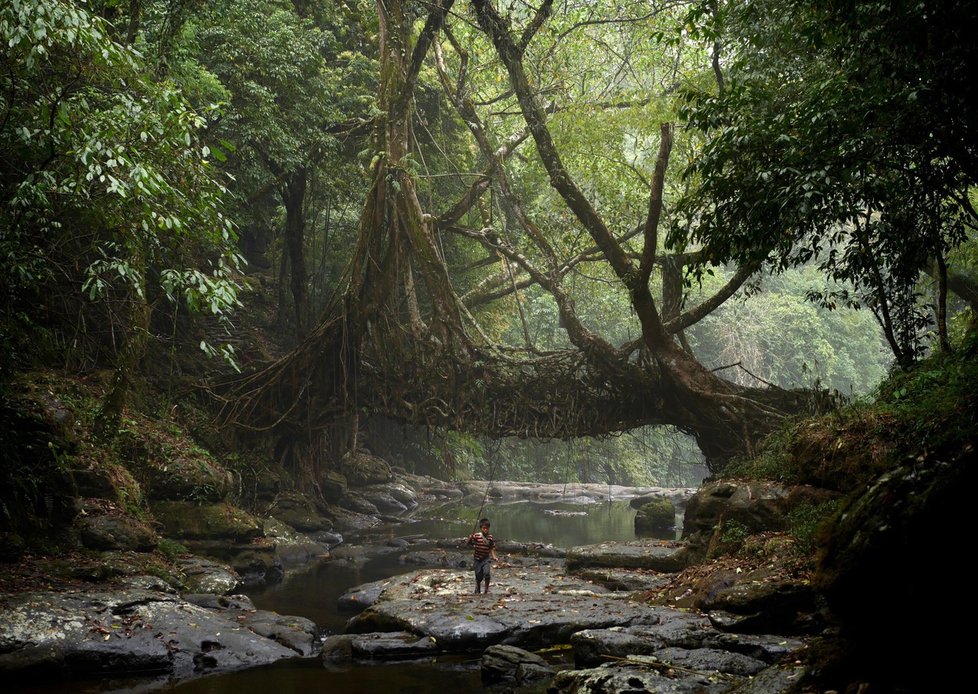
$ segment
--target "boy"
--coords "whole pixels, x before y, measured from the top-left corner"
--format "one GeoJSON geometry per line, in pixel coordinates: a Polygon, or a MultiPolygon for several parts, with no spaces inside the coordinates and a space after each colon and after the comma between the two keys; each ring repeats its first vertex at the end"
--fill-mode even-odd
{"type": "Polygon", "coordinates": [[[473,546],[474,550],[475,593],[479,594],[481,585],[484,580],[485,593],[489,593],[491,561],[496,561],[495,540],[489,531],[490,523],[486,517],[479,520],[480,531],[470,535],[468,539],[468,545],[473,546]]]}

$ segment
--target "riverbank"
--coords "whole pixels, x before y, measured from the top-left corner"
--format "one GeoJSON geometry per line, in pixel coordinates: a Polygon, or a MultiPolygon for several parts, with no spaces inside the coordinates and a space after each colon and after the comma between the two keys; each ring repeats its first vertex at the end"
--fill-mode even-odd
{"type": "MultiPolygon", "coordinates": [[[[318,654],[317,627],[307,620],[258,610],[239,593],[244,583],[232,566],[186,553],[169,560],[154,553],[77,551],[73,556],[22,556],[18,563],[4,565],[0,613],[0,668],[7,676],[21,680],[86,678],[137,674],[158,677],[168,682],[259,665],[286,658],[307,658],[318,654]]],[[[386,485],[373,485],[372,497],[409,490],[417,499],[417,508],[442,504],[448,499],[473,499],[480,488],[484,499],[487,483],[472,482],[455,485],[426,478],[399,475],[386,485]]],[[[550,500],[562,496],[573,503],[584,504],[607,496],[608,486],[593,485],[573,490],[572,497],[557,486],[497,482],[489,487],[494,503],[550,500]]],[[[340,526],[354,533],[385,522],[381,517],[346,509],[337,516],[345,524],[331,529],[335,550],[356,551],[341,539],[340,526]]],[[[651,488],[611,488],[612,493],[622,499],[657,495],[684,500],[692,491],[651,488]]],[[[274,555],[298,543],[316,544],[314,537],[295,532],[290,537],[267,543],[274,555]]],[[[322,543],[320,555],[306,554],[307,561],[328,561],[330,546],[322,543]]],[[[280,521],[270,518],[265,521],[274,529],[280,521]]],[[[299,570],[304,564],[295,562],[289,570],[299,570]]]]}

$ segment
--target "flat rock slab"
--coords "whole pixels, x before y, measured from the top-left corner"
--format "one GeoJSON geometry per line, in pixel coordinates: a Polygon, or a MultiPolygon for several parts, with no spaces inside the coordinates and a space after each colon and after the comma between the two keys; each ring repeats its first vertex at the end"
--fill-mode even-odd
{"type": "Polygon", "coordinates": [[[576,694],[583,691],[592,694],[620,694],[624,692],[654,692],[658,694],[718,694],[728,692],[739,694],[788,694],[799,691],[796,686],[807,670],[799,666],[771,666],[748,678],[722,673],[692,672],[649,657],[641,656],[630,656],[620,661],[588,669],[560,671],[547,688],[548,694],[576,694]]]}
{"type": "Polygon", "coordinates": [[[661,572],[678,572],[686,567],[686,552],[684,547],[672,542],[656,540],[637,540],[625,542],[611,542],[575,547],[568,550],[566,557],[568,571],[598,567],[650,569],[661,572]]]}
{"type": "Polygon", "coordinates": [[[433,637],[444,652],[478,651],[494,644],[512,645],[531,650],[567,641],[572,634],[583,629],[625,625],[658,623],[662,609],[631,601],[600,586],[572,577],[556,575],[544,568],[513,567],[494,569],[491,594],[473,594],[473,573],[439,569],[429,569],[403,575],[394,584],[383,589],[373,605],[348,622],[347,633],[405,631],[433,637]]]}
{"type": "Polygon", "coordinates": [[[179,679],[245,668],[312,653],[316,627],[307,620],[228,606],[222,609],[209,609],[167,593],[137,589],[124,589],[109,593],[83,592],[0,595],[0,673],[53,679],[118,674],[159,674],[179,679]],[[245,625],[253,617],[254,628],[245,625]]]}

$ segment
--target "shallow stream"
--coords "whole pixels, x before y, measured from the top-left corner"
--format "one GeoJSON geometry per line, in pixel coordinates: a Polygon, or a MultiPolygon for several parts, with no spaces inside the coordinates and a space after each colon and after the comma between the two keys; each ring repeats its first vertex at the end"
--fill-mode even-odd
{"type": "MultiPolygon", "coordinates": [[[[331,691],[353,694],[384,692],[419,693],[457,691],[475,692],[490,691],[481,684],[478,657],[445,656],[434,659],[396,663],[360,664],[339,668],[326,668],[318,658],[294,659],[263,668],[205,677],[173,685],[133,682],[73,683],[61,691],[81,692],[140,691],[164,691],[182,694],[286,694],[294,692],[331,691]]],[[[500,541],[545,543],[564,548],[607,541],[635,540],[634,524],[635,512],[624,499],[583,504],[519,502],[486,505],[481,511],[492,520],[492,534],[500,541]]],[[[341,632],[351,615],[338,610],[337,599],[354,586],[419,569],[399,562],[406,549],[392,550],[358,564],[341,560],[325,561],[289,575],[281,584],[248,592],[257,608],[310,618],[325,635],[341,632]]],[[[357,545],[379,544],[385,546],[399,538],[411,538],[410,552],[425,548],[425,542],[464,537],[474,530],[481,508],[453,503],[428,512],[425,518],[407,518],[404,522],[347,535],[344,544],[357,545]]],[[[677,531],[666,538],[675,540],[677,531]]]]}

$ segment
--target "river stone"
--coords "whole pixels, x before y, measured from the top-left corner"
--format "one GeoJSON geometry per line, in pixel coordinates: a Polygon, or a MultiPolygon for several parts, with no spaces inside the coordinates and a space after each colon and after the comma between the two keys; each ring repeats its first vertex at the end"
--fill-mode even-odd
{"type": "Polygon", "coordinates": [[[388,491],[376,488],[361,490],[360,496],[375,507],[379,512],[387,514],[400,515],[407,511],[408,507],[393,497],[388,491]]]}
{"type": "Polygon", "coordinates": [[[669,499],[661,498],[647,502],[638,508],[635,519],[635,529],[637,533],[662,531],[672,529],[675,525],[675,508],[669,499]]]}
{"type": "Polygon", "coordinates": [[[656,658],[662,662],[682,668],[693,670],[704,673],[719,673],[730,674],[745,677],[754,675],[767,667],[767,663],[742,654],[711,648],[703,648],[689,649],[674,647],[669,647],[658,650],[655,654],[656,658]]]}
{"type": "Polygon", "coordinates": [[[492,594],[472,595],[472,573],[438,569],[428,569],[399,577],[395,584],[386,588],[375,603],[348,622],[346,631],[353,633],[402,630],[433,636],[444,651],[462,652],[480,649],[499,643],[533,649],[566,642],[575,631],[624,624],[655,623],[658,619],[657,608],[612,597],[603,588],[541,570],[497,568],[493,571],[492,594]]]}
{"type": "Polygon", "coordinates": [[[294,656],[296,652],[241,626],[232,612],[207,610],[170,595],[130,589],[107,593],[37,593],[0,596],[0,673],[71,679],[94,676],[167,674],[176,679],[255,666],[294,656]]]}
{"type": "Polygon", "coordinates": [[[360,612],[376,602],[383,590],[395,582],[396,578],[388,578],[360,585],[349,590],[338,598],[337,606],[340,611],[351,612],[360,612]]]}
{"type": "Polygon", "coordinates": [[[314,532],[332,529],[332,522],[320,514],[314,502],[305,495],[298,492],[283,492],[277,495],[267,514],[301,532],[314,532]]]}
{"type": "Polygon", "coordinates": [[[620,694],[624,692],[653,692],[657,694],[718,694],[730,690],[732,683],[727,680],[672,670],[674,677],[667,677],[654,669],[655,663],[644,663],[637,657],[630,662],[607,664],[595,668],[558,672],[548,687],[547,694],[576,694],[580,692],[591,694],[620,694]]]}
{"type": "Polygon", "coordinates": [[[159,538],[153,530],[144,523],[128,515],[122,514],[101,514],[76,517],[74,522],[83,545],[87,548],[102,551],[120,550],[125,551],[150,552],[156,548],[159,538]]]}
{"type": "Polygon", "coordinates": [[[243,586],[243,582],[239,574],[230,567],[199,557],[194,556],[189,558],[179,558],[176,563],[187,578],[183,582],[188,593],[210,593],[222,595],[231,593],[243,586]]]}
{"type": "Polygon", "coordinates": [[[668,584],[671,579],[671,575],[645,569],[591,568],[593,569],[580,569],[574,572],[582,578],[604,586],[613,591],[650,591],[658,589],[668,584]]]}
{"type": "Polygon", "coordinates": [[[264,536],[274,543],[274,555],[284,568],[304,564],[314,560],[329,558],[328,546],[316,541],[304,534],[296,532],[292,527],[277,519],[271,518],[263,522],[264,536]]]}
{"type": "Polygon", "coordinates": [[[328,470],[319,478],[319,485],[324,501],[328,504],[336,504],[348,493],[348,481],[345,475],[338,471],[334,470],[328,470]]]}
{"type": "Polygon", "coordinates": [[[437,567],[465,568],[472,563],[472,556],[471,552],[464,553],[459,551],[451,552],[439,548],[429,550],[422,550],[404,553],[399,559],[400,564],[437,567]]]}
{"type": "Polygon", "coordinates": [[[706,483],[687,501],[684,519],[684,537],[697,532],[709,533],[722,521],[739,523],[752,532],[786,529],[788,512],[803,505],[817,505],[840,496],[837,492],[805,485],[787,485],[765,480],[720,480],[706,483]]]}
{"type": "Polygon", "coordinates": [[[395,478],[389,464],[382,459],[362,450],[348,453],[340,460],[339,468],[351,486],[359,487],[390,482],[395,478]]]}
{"type": "Polygon", "coordinates": [[[151,507],[158,522],[162,523],[164,536],[182,541],[188,540],[229,540],[235,542],[248,543],[262,535],[261,523],[257,518],[243,510],[232,505],[221,503],[199,505],[195,503],[183,501],[156,501],[151,507]]]}
{"type": "Polygon", "coordinates": [[[377,517],[382,512],[373,503],[361,494],[357,492],[350,491],[345,496],[340,499],[339,504],[342,508],[361,514],[377,517]]]}
{"type": "Polygon", "coordinates": [[[785,665],[770,666],[735,688],[736,694],[792,694],[799,691],[799,683],[809,674],[809,669],[802,665],[785,665]]]}
{"type": "Polygon", "coordinates": [[[568,571],[573,571],[578,569],[598,567],[651,569],[656,571],[673,573],[681,571],[685,566],[684,552],[676,543],[652,540],[638,540],[625,542],[612,542],[569,548],[566,558],[568,571]]]}
{"type": "Polygon", "coordinates": [[[609,628],[583,629],[571,635],[570,642],[574,650],[575,662],[580,666],[592,666],[605,662],[608,655],[620,657],[631,654],[652,655],[664,648],[672,646],[687,648],[701,648],[707,641],[708,637],[716,632],[707,618],[699,614],[668,608],[658,608],[655,622],[640,625],[616,626],[609,628]]]}
{"type": "Polygon", "coordinates": [[[291,649],[301,656],[312,656],[316,651],[315,645],[318,634],[316,624],[307,618],[296,616],[287,616],[264,610],[252,611],[244,614],[245,618],[237,621],[255,633],[265,637],[291,649]]]}
{"type": "Polygon", "coordinates": [[[418,504],[418,493],[405,484],[395,483],[393,484],[383,485],[382,489],[392,497],[409,509],[417,508],[418,504]]]}
{"type": "Polygon", "coordinates": [[[353,660],[387,660],[408,659],[435,656],[440,651],[434,638],[401,631],[358,634],[341,634],[327,637],[322,647],[322,658],[328,663],[344,663],[353,660]]]}
{"type": "Polygon", "coordinates": [[[480,673],[482,681],[486,683],[496,683],[506,681],[521,685],[552,677],[556,671],[540,656],[520,648],[504,645],[494,645],[489,647],[484,651],[480,661],[480,673]]]}
{"type": "Polygon", "coordinates": [[[276,545],[269,541],[246,543],[234,543],[225,541],[185,540],[187,547],[195,553],[217,560],[227,562],[238,575],[243,583],[250,586],[273,585],[281,582],[284,576],[284,569],[281,562],[276,555],[276,545]]]}
{"type": "Polygon", "coordinates": [[[245,595],[221,595],[202,593],[186,593],[181,596],[183,600],[188,602],[208,609],[246,611],[254,612],[256,609],[253,603],[249,597],[245,595]]]}
{"type": "Polygon", "coordinates": [[[735,584],[705,596],[699,608],[710,613],[711,621],[719,628],[730,631],[757,633],[803,634],[819,631],[823,625],[817,616],[816,593],[807,581],[782,580],[775,582],[755,580],[735,584]]]}
{"type": "Polygon", "coordinates": [[[152,575],[142,575],[139,574],[121,577],[120,576],[119,583],[133,589],[139,589],[147,591],[175,594],[177,591],[173,584],[168,580],[152,575]]]}
{"type": "Polygon", "coordinates": [[[729,634],[717,631],[706,617],[697,613],[661,607],[659,623],[583,630],[572,635],[570,640],[578,666],[586,667],[598,665],[606,661],[607,656],[624,657],[631,655],[657,656],[663,649],[678,648],[687,650],[709,649],[742,655],[765,664],[772,664],[803,647],[805,643],[798,639],[776,635],[729,634]]]}

